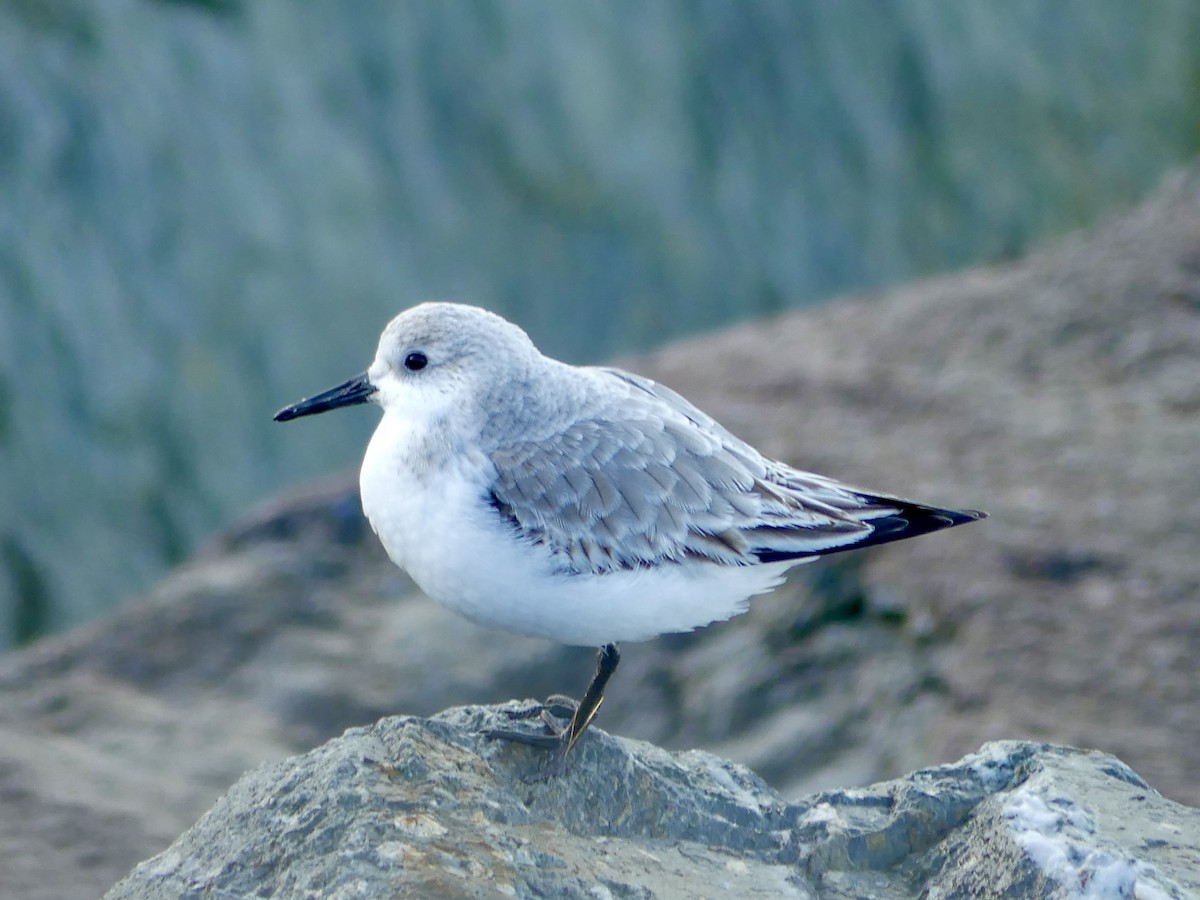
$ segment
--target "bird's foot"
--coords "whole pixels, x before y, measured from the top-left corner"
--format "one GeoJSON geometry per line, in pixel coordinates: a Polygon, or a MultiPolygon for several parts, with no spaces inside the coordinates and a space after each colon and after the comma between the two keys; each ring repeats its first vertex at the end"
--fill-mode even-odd
{"type": "Polygon", "coordinates": [[[546,732],[541,733],[512,729],[485,729],[480,733],[486,738],[520,743],[540,749],[566,752],[570,722],[578,710],[578,702],[563,695],[553,695],[542,702],[518,710],[505,710],[505,715],[515,721],[524,721],[536,718],[540,719],[546,732]]]}
{"type": "Polygon", "coordinates": [[[483,733],[486,737],[513,741],[545,749],[558,749],[558,758],[564,759],[579,741],[599,710],[607,683],[619,664],[620,654],[615,644],[607,644],[598,651],[596,670],[582,700],[578,703],[561,695],[553,695],[543,703],[509,715],[516,719],[540,717],[549,734],[534,734],[508,729],[487,729],[483,733]],[[557,718],[569,718],[569,722],[565,727],[558,723],[557,718]]]}

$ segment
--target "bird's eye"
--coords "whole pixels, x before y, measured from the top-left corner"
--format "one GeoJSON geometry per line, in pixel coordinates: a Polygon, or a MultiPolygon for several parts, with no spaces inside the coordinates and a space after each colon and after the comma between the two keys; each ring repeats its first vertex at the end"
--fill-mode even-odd
{"type": "Polygon", "coordinates": [[[425,354],[420,352],[412,352],[405,357],[404,364],[405,368],[411,371],[418,371],[424,368],[427,364],[428,360],[425,354]]]}

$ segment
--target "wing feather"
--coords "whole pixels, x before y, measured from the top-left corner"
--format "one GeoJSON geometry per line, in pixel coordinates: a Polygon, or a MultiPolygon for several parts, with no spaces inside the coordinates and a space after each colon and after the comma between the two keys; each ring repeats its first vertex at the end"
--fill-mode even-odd
{"type": "Polygon", "coordinates": [[[568,422],[535,441],[514,442],[491,453],[496,475],[490,498],[492,505],[528,542],[544,546],[564,571],[595,573],[689,560],[705,560],[728,566],[794,560],[912,536],[978,518],[981,514],[939,509],[854,489],[822,476],[804,472],[765,458],[673,391],[618,369],[583,369],[580,377],[600,379],[602,389],[593,395],[606,398],[585,416],[568,422]]]}

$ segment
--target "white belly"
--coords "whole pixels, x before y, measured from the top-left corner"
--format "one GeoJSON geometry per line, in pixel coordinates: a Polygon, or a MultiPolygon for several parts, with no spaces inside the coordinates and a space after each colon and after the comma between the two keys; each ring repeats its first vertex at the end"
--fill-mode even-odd
{"type": "Polygon", "coordinates": [[[790,563],[735,567],[707,563],[675,564],[595,575],[562,573],[546,547],[523,540],[487,501],[491,472],[487,458],[453,457],[435,471],[416,473],[404,456],[411,444],[408,424],[398,417],[385,415],[367,449],[360,477],[363,510],[392,560],[406,571],[429,597],[477,622],[513,632],[550,638],[568,644],[599,646],[612,642],[645,640],[664,633],[686,631],[744,612],[748,597],[776,587],[790,563]]]}

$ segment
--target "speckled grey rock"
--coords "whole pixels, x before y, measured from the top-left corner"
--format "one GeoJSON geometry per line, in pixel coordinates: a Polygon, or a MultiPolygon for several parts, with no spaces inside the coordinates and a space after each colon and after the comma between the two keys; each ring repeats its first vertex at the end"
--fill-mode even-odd
{"type": "Polygon", "coordinates": [[[430,719],[398,717],[353,730],[302,756],[258,768],[241,779],[201,820],[164,852],[143,863],[108,893],[108,900],[166,898],[467,896],[648,897],[1109,897],[1184,898],[1200,892],[1200,813],[1165,800],[1118,760],[1102,754],[1034,743],[998,742],[961,761],[863,789],[827,792],[790,804],[749,770],[704,752],[671,753],[651,745],[596,732],[582,743],[564,771],[548,775],[544,756],[521,746],[490,742],[478,730],[507,723],[508,706],[455,708],[430,719]]]}

